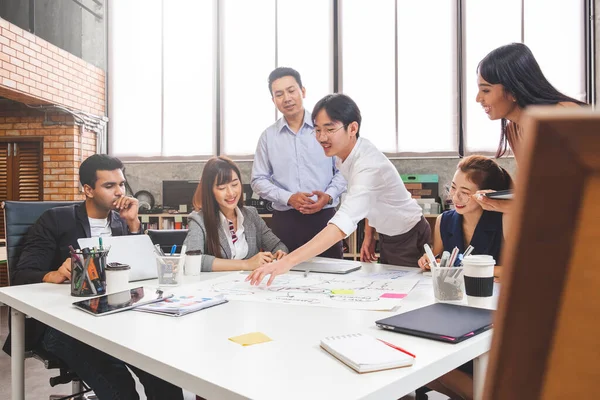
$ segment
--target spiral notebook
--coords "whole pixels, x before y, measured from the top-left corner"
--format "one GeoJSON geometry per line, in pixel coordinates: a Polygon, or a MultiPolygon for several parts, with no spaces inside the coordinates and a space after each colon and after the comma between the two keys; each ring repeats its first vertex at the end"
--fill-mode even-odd
{"type": "Polygon", "coordinates": [[[179,317],[194,312],[225,303],[227,302],[223,294],[213,297],[206,297],[199,295],[177,295],[159,302],[158,302],[134,308],[136,311],[140,311],[179,317]]]}
{"type": "Polygon", "coordinates": [[[415,357],[409,353],[394,346],[385,343],[371,336],[358,333],[353,334],[325,337],[320,344],[322,348],[359,373],[364,373],[409,366],[413,364],[415,357]]]}

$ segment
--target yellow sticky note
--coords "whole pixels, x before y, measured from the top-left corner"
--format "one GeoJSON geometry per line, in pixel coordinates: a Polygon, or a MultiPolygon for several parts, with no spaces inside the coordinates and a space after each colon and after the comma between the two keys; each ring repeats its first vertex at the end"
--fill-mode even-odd
{"type": "Polygon", "coordinates": [[[332,292],[330,293],[335,294],[354,294],[354,290],[346,289],[334,289],[330,291],[332,292]]]}
{"type": "Polygon", "coordinates": [[[182,222],[182,216],[180,215],[175,215],[174,220],[176,222],[182,222]]]}
{"type": "Polygon", "coordinates": [[[141,215],[141,222],[144,223],[149,223],[149,216],[147,215],[141,215]]]}
{"type": "Polygon", "coordinates": [[[243,346],[248,346],[261,343],[272,341],[269,337],[264,334],[260,332],[254,332],[246,334],[229,338],[230,340],[243,346]]]}

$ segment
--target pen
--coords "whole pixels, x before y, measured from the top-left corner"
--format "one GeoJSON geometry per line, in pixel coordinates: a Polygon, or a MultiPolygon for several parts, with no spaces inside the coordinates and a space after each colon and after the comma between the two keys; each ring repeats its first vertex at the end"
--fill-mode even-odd
{"type": "Polygon", "coordinates": [[[450,257],[448,264],[448,267],[453,267],[455,266],[455,262],[459,251],[458,247],[455,246],[452,251],[450,257]]]}
{"type": "Polygon", "coordinates": [[[103,244],[102,237],[99,237],[99,250],[102,251],[103,249],[103,244]]]}
{"type": "Polygon", "coordinates": [[[463,258],[468,256],[469,255],[474,251],[474,247],[470,245],[469,245],[465,251],[463,255],[463,258]]]}
{"type": "Polygon", "coordinates": [[[426,243],[424,246],[424,247],[426,254],[429,259],[430,265],[434,267],[438,267],[438,266],[432,251],[429,245],[426,243]]]}
{"type": "Polygon", "coordinates": [[[440,263],[440,267],[446,267],[448,262],[450,258],[450,254],[448,251],[444,251],[441,258],[440,263]]]}
{"type": "Polygon", "coordinates": [[[173,256],[175,253],[177,247],[178,246],[174,244],[171,249],[170,256],[173,256]]]}
{"type": "Polygon", "coordinates": [[[74,249],[72,245],[69,245],[68,247],[72,256],[74,257],[77,262],[81,263],[81,260],[77,254],[75,249],[74,249]]]}
{"type": "Polygon", "coordinates": [[[93,266],[93,254],[91,254],[89,248],[82,249],[84,259],[87,259],[84,267],[84,271],[85,277],[87,282],[90,287],[90,289],[94,295],[98,293],[97,292],[95,285],[91,276],[95,271],[97,277],[97,272],[93,266]],[[91,271],[92,267],[94,272],[91,271]],[[92,266],[89,265],[92,264],[92,266]]]}
{"type": "Polygon", "coordinates": [[[160,248],[160,244],[155,244],[154,247],[156,252],[158,256],[165,256],[164,251],[163,253],[161,246],[160,248]]]}
{"type": "Polygon", "coordinates": [[[397,346],[385,341],[378,339],[378,340],[387,345],[410,356],[414,358],[417,356],[397,346]]]}

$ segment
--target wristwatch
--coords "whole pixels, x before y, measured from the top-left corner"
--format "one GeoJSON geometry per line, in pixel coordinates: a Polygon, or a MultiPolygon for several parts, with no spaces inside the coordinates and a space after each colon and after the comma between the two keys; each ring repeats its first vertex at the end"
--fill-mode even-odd
{"type": "Polygon", "coordinates": [[[329,197],[329,201],[327,203],[328,205],[332,205],[333,204],[333,200],[332,196],[328,195],[329,197]]]}

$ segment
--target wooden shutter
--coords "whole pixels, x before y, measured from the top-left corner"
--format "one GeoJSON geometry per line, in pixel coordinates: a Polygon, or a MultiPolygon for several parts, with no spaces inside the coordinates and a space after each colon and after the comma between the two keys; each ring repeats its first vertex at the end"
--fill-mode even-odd
{"type": "MultiPolygon", "coordinates": [[[[7,200],[38,201],[43,199],[43,143],[40,139],[30,138],[20,138],[19,140],[9,141],[4,138],[0,143],[0,201],[7,200]]],[[[4,213],[0,208],[0,238],[5,238],[4,213]]]]}
{"type": "MultiPolygon", "coordinates": [[[[4,142],[0,142],[0,201],[9,200],[9,188],[10,178],[8,170],[9,169],[8,158],[8,143],[4,142]]],[[[4,213],[3,208],[0,208],[0,238],[5,238],[4,219],[4,213]]]]}
{"type": "Polygon", "coordinates": [[[42,146],[41,142],[31,142],[17,142],[13,145],[16,146],[16,151],[13,151],[14,158],[13,161],[14,171],[12,175],[14,177],[13,184],[13,200],[30,201],[37,201],[42,200],[42,146]]]}

